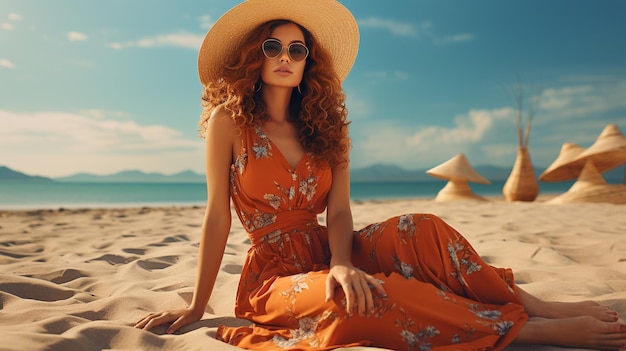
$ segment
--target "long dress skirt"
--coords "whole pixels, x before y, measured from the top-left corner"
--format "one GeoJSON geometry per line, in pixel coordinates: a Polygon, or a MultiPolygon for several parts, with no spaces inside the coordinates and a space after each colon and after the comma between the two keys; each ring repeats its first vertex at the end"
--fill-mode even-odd
{"type": "Polygon", "coordinates": [[[353,264],[379,279],[385,290],[385,295],[373,290],[375,309],[365,316],[346,312],[346,300],[342,290],[337,288],[333,301],[325,301],[325,294],[329,255],[326,227],[312,224],[304,230],[298,228],[254,240],[243,269],[237,300],[236,315],[256,323],[248,327],[219,327],[217,338],[249,350],[325,350],[350,346],[373,346],[395,350],[501,350],[513,340],[528,319],[515,286],[511,270],[493,267],[481,259],[466,239],[444,221],[432,214],[406,214],[354,231],[353,264]]]}

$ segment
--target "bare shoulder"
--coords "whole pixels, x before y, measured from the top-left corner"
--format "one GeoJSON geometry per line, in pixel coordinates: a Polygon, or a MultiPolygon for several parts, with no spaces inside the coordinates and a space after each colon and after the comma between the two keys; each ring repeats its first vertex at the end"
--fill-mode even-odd
{"type": "Polygon", "coordinates": [[[237,129],[235,123],[231,117],[231,114],[225,109],[223,105],[219,105],[212,110],[207,125],[207,136],[228,136],[226,135],[234,136],[237,129]]]}

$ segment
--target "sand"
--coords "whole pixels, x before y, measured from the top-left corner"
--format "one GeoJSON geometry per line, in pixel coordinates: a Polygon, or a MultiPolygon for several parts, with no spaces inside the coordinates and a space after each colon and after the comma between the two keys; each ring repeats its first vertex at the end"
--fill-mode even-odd
{"type": "MultiPolygon", "coordinates": [[[[156,328],[151,333],[133,328],[133,323],[148,312],[182,307],[192,299],[200,225],[205,210],[200,207],[173,207],[169,208],[82,209],[15,211],[0,211],[0,350],[239,350],[213,339],[218,324],[243,325],[247,322],[233,318],[234,298],[239,274],[249,243],[244,230],[235,218],[214,292],[202,320],[184,328],[175,335],[163,335],[165,328],[156,328]]],[[[557,301],[576,301],[592,299],[615,309],[626,318],[626,205],[598,204],[547,204],[542,200],[531,203],[509,203],[498,200],[483,202],[470,201],[442,203],[429,200],[397,200],[388,201],[354,202],[355,228],[399,214],[411,212],[435,213],[446,220],[467,237],[481,255],[492,265],[511,267],[521,287],[543,299],[557,301]]],[[[506,350],[567,350],[558,347],[511,345],[506,350]]],[[[361,347],[349,350],[371,351],[376,349],[361,347]]]]}

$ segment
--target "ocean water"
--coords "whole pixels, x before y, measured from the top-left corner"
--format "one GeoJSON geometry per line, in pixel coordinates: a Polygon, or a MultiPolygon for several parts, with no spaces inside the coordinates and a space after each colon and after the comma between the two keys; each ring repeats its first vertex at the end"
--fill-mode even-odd
{"type": "MultiPolygon", "coordinates": [[[[79,208],[180,206],[204,205],[206,201],[206,187],[204,183],[89,183],[0,181],[0,209],[40,209],[79,208]]],[[[445,186],[445,181],[428,181],[424,182],[356,182],[351,185],[351,199],[359,201],[414,198],[434,198],[439,190],[445,186]]],[[[503,180],[489,185],[469,184],[476,194],[484,196],[502,196],[503,180]]],[[[539,182],[541,194],[557,194],[567,191],[574,182],[551,183],[539,182]]]]}

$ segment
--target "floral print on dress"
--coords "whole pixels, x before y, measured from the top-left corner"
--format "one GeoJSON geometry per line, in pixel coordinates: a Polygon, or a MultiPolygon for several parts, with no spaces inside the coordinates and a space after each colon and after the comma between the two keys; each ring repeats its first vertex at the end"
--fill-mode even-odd
{"type": "Polygon", "coordinates": [[[310,346],[315,347],[319,346],[319,341],[315,338],[318,320],[307,317],[305,317],[298,320],[299,328],[291,330],[291,334],[289,339],[284,338],[276,334],[272,339],[275,344],[285,349],[289,349],[306,340],[308,340],[307,344],[310,346]]]}
{"type": "Polygon", "coordinates": [[[456,240],[448,243],[448,253],[455,270],[449,274],[456,278],[462,285],[466,286],[468,285],[463,275],[464,272],[467,275],[480,271],[483,267],[478,263],[472,260],[472,258],[477,256],[473,249],[466,247],[462,241],[456,240]]]}
{"type": "Polygon", "coordinates": [[[406,214],[399,217],[398,225],[397,226],[398,230],[397,234],[401,240],[402,244],[406,244],[416,235],[416,221],[429,220],[429,216],[424,215],[406,214]]]}
{"type": "Polygon", "coordinates": [[[259,211],[248,213],[241,213],[242,223],[247,229],[249,231],[253,231],[267,226],[274,223],[276,220],[276,214],[259,212],[259,211]]]}
{"type": "Polygon", "coordinates": [[[398,235],[404,245],[415,235],[416,228],[413,222],[413,216],[408,214],[401,216],[397,225],[398,231],[398,235]]]}
{"type": "Polygon", "coordinates": [[[282,197],[285,199],[284,202],[287,202],[287,200],[292,201],[295,197],[295,187],[293,186],[284,187],[279,184],[278,182],[274,181],[274,184],[279,191],[282,197]]]}
{"type": "Polygon", "coordinates": [[[254,142],[251,148],[255,155],[256,159],[268,158],[274,155],[271,153],[272,147],[269,138],[257,127],[256,131],[260,138],[254,142]]]}
{"type": "Polygon", "coordinates": [[[506,321],[500,320],[502,313],[498,310],[493,310],[485,309],[478,304],[470,304],[469,309],[480,318],[488,321],[477,321],[486,326],[490,326],[493,328],[497,335],[506,335],[513,325],[512,321],[506,321]]]}
{"type": "Polygon", "coordinates": [[[414,278],[413,273],[413,269],[412,265],[402,261],[399,257],[394,255],[392,258],[394,260],[396,269],[404,278],[409,279],[414,278]]]}
{"type": "Polygon", "coordinates": [[[306,197],[307,201],[311,201],[316,192],[317,182],[316,183],[317,178],[314,176],[310,176],[300,181],[299,192],[306,197]]]}
{"type": "Polygon", "coordinates": [[[407,350],[414,350],[427,351],[432,349],[430,340],[440,334],[440,332],[434,325],[428,325],[424,327],[416,326],[414,320],[409,315],[403,307],[398,310],[403,314],[403,319],[396,319],[396,326],[402,328],[400,335],[408,346],[407,350]]]}
{"type": "Polygon", "coordinates": [[[266,199],[272,208],[277,209],[279,208],[281,203],[284,201],[283,198],[278,195],[274,194],[265,194],[264,197],[265,201],[266,199]]]}
{"type": "Polygon", "coordinates": [[[243,174],[245,170],[245,166],[248,156],[248,155],[244,148],[241,153],[237,158],[234,163],[234,168],[236,169],[239,174],[243,174]]]}

